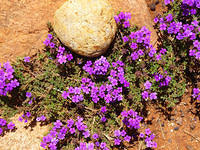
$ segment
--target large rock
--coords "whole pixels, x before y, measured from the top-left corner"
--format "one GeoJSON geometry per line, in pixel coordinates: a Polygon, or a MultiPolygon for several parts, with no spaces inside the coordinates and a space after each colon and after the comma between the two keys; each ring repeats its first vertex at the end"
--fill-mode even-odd
{"type": "Polygon", "coordinates": [[[130,12],[132,17],[130,21],[131,26],[132,25],[136,25],[140,27],[145,26],[151,31],[151,43],[154,44],[157,40],[157,35],[153,27],[153,24],[150,13],[149,11],[145,0],[109,0],[116,14],[118,11],[129,12],[130,12]]]}
{"type": "Polygon", "coordinates": [[[15,60],[17,56],[29,56],[36,53],[38,49],[42,49],[44,46],[43,42],[46,38],[48,33],[48,29],[46,25],[48,21],[52,22],[54,14],[54,12],[67,0],[12,0],[0,0],[0,63],[4,62],[9,61],[15,60]]]}
{"type": "Polygon", "coordinates": [[[69,0],[63,4],[55,13],[53,27],[55,32],[59,38],[62,42],[64,44],[68,47],[73,51],[79,54],[84,56],[91,57],[99,56],[107,50],[111,43],[115,35],[116,31],[116,24],[114,18],[114,12],[110,4],[107,0],[69,0]]]}

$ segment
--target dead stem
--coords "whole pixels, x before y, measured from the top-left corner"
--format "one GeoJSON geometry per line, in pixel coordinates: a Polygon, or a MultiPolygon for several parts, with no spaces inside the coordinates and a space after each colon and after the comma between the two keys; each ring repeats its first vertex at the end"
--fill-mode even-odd
{"type": "Polygon", "coordinates": [[[160,120],[159,118],[158,121],[161,131],[162,135],[162,136],[164,140],[166,139],[161,125],[160,120]]]}
{"type": "Polygon", "coordinates": [[[200,141],[199,137],[196,137],[187,131],[185,129],[183,132],[189,135],[195,139],[199,142],[200,142],[200,141]]]}

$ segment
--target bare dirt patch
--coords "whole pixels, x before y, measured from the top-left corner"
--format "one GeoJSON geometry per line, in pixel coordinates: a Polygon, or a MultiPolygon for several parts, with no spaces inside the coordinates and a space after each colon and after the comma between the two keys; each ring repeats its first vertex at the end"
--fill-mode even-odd
{"type": "Polygon", "coordinates": [[[49,129],[49,126],[40,126],[40,123],[37,123],[33,128],[29,127],[27,128],[25,127],[29,125],[29,123],[26,123],[18,121],[18,119],[20,115],[18,114],[12,118],[11,119],[14,124],[15,122],[16,128],[17,129],[13,132],[10,132],[6,133],[2,138],[1,136],[0,145],[0,150],[37,150],[42,149],[40,146],[41,141],[44,134],[48,133],[49,129]]]}

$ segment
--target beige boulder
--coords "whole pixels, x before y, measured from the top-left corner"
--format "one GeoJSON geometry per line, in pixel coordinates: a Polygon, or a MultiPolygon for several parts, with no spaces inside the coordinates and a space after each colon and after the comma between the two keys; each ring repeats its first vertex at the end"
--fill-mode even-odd
{"type": "Polygon", "coordinates": [[[115,35],[117,27],[114,18],[114,12],[110,4],[107,0],[67,0],[55,13],[53,25],[54,30],[58,37],[62,42],[66,46],[76,53],[84,56],[91,57],[99,56],[107,50],[111,43],[115,35]]]}

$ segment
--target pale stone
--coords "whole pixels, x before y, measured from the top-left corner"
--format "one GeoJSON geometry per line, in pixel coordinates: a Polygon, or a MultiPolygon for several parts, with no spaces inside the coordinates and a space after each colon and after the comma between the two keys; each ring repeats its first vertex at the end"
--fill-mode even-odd
{"type": "Polygon", "coordinates": [[[58,37],[62,42],[65,45],[73,51],[81,55],[89,57],[93,57],[98,56],[105,52],[109,47],[115,35],[117,27],[114,18],[114,12],[110,3],[106,0],[69,0],[63,4],[55,13],[53,25],[54,30],[58,37]]]}

